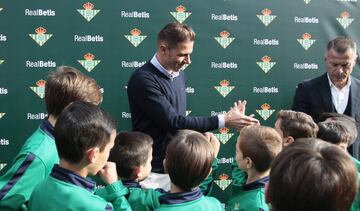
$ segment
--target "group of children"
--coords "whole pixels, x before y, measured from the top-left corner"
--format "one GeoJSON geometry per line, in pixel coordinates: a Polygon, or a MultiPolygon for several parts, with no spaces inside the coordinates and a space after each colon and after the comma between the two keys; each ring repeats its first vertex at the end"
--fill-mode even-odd
{"type": "Polygon", "coordinates": [[[139,182],[145,179],[151,173],[152,147],[153,141],[150,136],[139,132],[116,132],[116,125],[110,115],[97,105],[103,100],[100,88],[93,79],[86,76],[74,68],[61,66],[49,75],[45,90],[45,100],[48,116],[30,138],[24,144],[9,170],[0,179],[0,210],[140,210],[247,210],[251,211],[326,210],[360,210],[360,201],[357,196],[360,164],[355,158],[351,158],[346,151],[347,147],[353,143],[357,135],[356,122],[350,117],[337,114],[325,114],[323,122],[316,124],[308,114],[286,110],[279,111],[274,129],[269,127],[257,125],[246,126],[241,130],[236,146],[236,158],[232,166],[232,197],[225,207],[215,198],[209,196],[217,163],[216,158],[220,148],[220,143],[212,133],[203,134],[190,130],[180,130],[172,139],[167,148],[163,166],[171,181],[170,192],[159,189],[143,189],[139,182]],[[99,176],[105,186],[97,186],[92,177],[99,176]]]}

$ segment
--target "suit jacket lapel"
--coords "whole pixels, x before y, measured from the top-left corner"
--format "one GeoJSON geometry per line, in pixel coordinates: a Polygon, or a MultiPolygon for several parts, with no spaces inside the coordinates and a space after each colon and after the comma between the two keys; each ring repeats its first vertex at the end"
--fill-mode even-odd
{"type": "Polygon", "coordinates": [[[356,79],[355,81],[355,78],[351,76],[351,84],[350,88],[351,94],[351,116],[355,118],[358,122],[359,121],[360,115],[360,108],[359,110],[360,102],[360,95],[359,88],[360,90],[360,85],[356,79]]]}
{"type": "Polygon", "coordinates": [[[331,93],[329,84],[326,72],[320,79],[318,85],[318,90],[321,97],[321,100],[323,105],[321,106],[324,108],[324,112],[336,112],[333,110],[333,106],[331,93]]]}

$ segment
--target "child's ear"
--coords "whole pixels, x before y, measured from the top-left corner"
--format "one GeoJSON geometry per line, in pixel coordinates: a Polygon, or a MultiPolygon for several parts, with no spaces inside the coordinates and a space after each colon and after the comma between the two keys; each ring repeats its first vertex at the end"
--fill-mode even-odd
{"type": "Polygon", "coordinates": [[[249,157],[245,157],[244,160],[245,160],[245,164],[247,169],[251,169],[253,166],[253,162],[251,158],[249,157]]]}
{"type": "Polygon", "coordinates": [[[95,163],[98,157],[98,155],[100,151],[101,150],[97,147],[95,147],[88,149],[86,152],[86,157],[88,162],[91,163],[95,163]]]}
{"type": "Polygon", "coordinates": [[[141,176],[142,172],[142,170],[141,172],[142,168],[140,165],[139,167],[135,167],[134,171],[133,169],[133,175],[137,178],[135,179],[141,178],[142,174],[141,176]]]}
{"type": "Polygon", "coordinates": [[[166,159],[163,160],[164,172],[166,174],[168,174],[168,171],[166,159]]]}
{"type": "Polygon", "coordinates": [[[286,147],[293,143],[294,142],[294,138],[291,136],[287,136],[284,140],[283,146],[286,147]]]}

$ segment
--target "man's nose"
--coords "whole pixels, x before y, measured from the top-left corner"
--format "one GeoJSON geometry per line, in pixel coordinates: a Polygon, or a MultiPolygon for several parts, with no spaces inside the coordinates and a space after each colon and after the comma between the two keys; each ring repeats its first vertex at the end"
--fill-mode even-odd
{"type": "Polygon", "coordinates": [[[191,62],[191,60],[190,55],[187,55],[185,59],[185,63],[188,64],[192,63],[191,62]]]}

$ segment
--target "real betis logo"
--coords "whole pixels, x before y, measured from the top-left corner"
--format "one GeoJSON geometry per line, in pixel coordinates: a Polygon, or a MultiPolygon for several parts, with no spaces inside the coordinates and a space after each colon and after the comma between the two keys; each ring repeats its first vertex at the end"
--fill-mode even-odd
{"type": "Polygon", "coordinates": [[[271,62],[271,57],[270,57],[266,55],[267,56],[263,56],[261,60],[263,61],[261,62],[256,62],[259,67],[266,73],[270,71],[270,69],[277,63],[275,62],[271,62]]]}
{"type": "Polygon", "coordinates": [[[43,46],[50,38],[51,36],[52,38],[52,34],[46,34],[46,29],[42,27],[38,27],[35,31],[36,34],[29,34],[29,35],[39,46],[43,46]]]}
{"type": "Polygon", "coordinates": [[[186,116],[187,116],[193,111],[190,110],[186,110],[186,116]]]}
{"type": "Polygon", "coordinates": [[[30,89],[34,91],[40,98],[44,98],[45,92],[45,87],[46,81],[41,79],[42,80],[40,80],[36,82],[36,86],[30,87],[30,89]]]}
{"type": "Polygon", "coordinates": [[[275,111],[276,110],[270,109],[270,105],[266,103],[265,103],[261,106],[261,110],[256,110],[257,113],[266,121],[275,111]]]}
{"type": "Polygon", "coordinates": [[[351,23],[352,23],[354,19],[353,18],[349,18],[350,16],[350,14],[346,11],[345,11],[339,16],[341,16],[340,18],[336,18],[337,20],[341,25],[345,30],[351,23]]]}
{"type": "Polygon", "coordinates": [[[311,40],[311,35],[308,33],[304,33],[302,36],[303,39],[297,39],[298,42],[302,45],[305,50],[307,50],[314,44],[316,40],[312,39],[311,40]]]}
{"type": "Polygon", "coordinates": [[[234,37],[230,37],[230,33],[226,31],[222,31],[221,33],[220,31],[220,37],[214,37],[215,39],[224,49],[228,47],[235,39],[234,37]]]}
{"type": "Polygon", "coordinates": [[[257,16],[262,22],[265,26],[268,26],[276,17],[275,15],[271,15],[272,11],[269,9],[267,8],[262,10],[262,15],[257,15],[257,16]]]}
{"type": "Polygon", "coordinates": [[[181,5],[179,5],[176,9],[175,8],[176,12],[170,12],[170,13],[179,23],[183,23],[192,13],[190,12],[186,12],[186,7],[185,7],[181,5]]]}
{"type": "Polygon", "coordinates": [[[94,6],[92,3],[88,2],[84,4],[83,3],[83,8],[85,9],[78,9],[77,11],[89,22],[101,11],[99,10],[93,10],[94,6]]]}
{"type": "Polygon", "coordinates": [[[0,113],[0,119],[4,116],[5,116],[6,113],[0,113]]]}
{"type": "Polygon", "coordinates": [[[304,0],[305,3],[308,4],[312,1],[310,0],[304,0]]]}
{"type": "Polygon", "coordinates": [[[5,60],[0,60],[0,66],[4,61],[5,60]]]}
{"type": "Polygon", "coordinates": [[[224,173],[219,176],[219,180],[214,180],[214,181],[220,188],[220,189],[224,191],[231,183],[232,181],[231,179],[227,179],[230,177],[224,173]]]}
{"type": "Polygon", "coordinates": [[[84,55],[84,59],[86,60],[78,60],[79,63],[89,72],[93,70],[101,61],[102,60],[94,60],[95,56],[93,54],[89,53],[88,53],[84,55]]]}
{"type": "Polygon", "coordinates": [[[230,82],[224,79],[225,80],[220,81],[220,86],[216,86],[214,87],[224,98],[236,87],[232,86],[228,86],[230,85],[230,82]]]}
{"type": "Polygon", "coordinates": [[[131,42],[134,47],[136,47],[148,36],[139,35],[141,34],[141,30],[140,30],[136,28],[135,28],[130,31],[131,35],[125,35],[126,38],[131,42]]]}
{"type": "Polygon", "coordinates": [[[7,163],[0,163],[0,171],[6,167],[7,163]]]}
{"type": "Polygon", "coordinates": [[[216,133],[217,134],[214,134],[222,144],[226,144],[231,138],[234,134],[235,133],[229,133],[229,129],[225,127],[219,129],[220,134],[216,133]]]}

